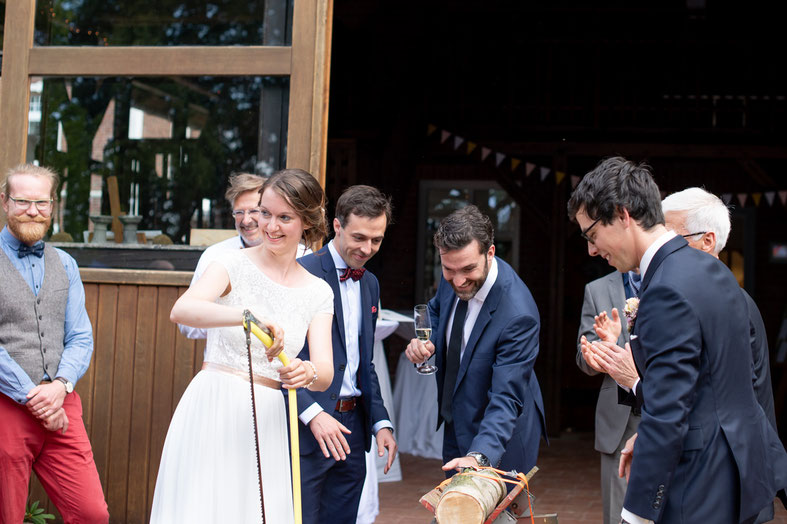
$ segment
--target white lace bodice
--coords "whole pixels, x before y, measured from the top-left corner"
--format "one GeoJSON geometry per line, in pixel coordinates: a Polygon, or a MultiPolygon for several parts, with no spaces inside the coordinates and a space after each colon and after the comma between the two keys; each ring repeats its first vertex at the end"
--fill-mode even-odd
{"type": "MultiPolygon", "coordinates": [[[[315,277],[307,286],[296,288],[285,287],[273,281],[257,268],[242,250],[235,250],[221,255],[217,260],[228,272],[231,285],[231,292],[215,301],[220,304],[249,308],[279,325],[284,331],[284,352],[291,359],[297,356],[303,347],[309,325],[314,315],[318,313],[333,313],[333,292],[326,282],[315,277]]],[[[220,364],[248,372],[248,362],[245,333],[241,326],[208,329],[205,361],[220,364]]],[[[264,347],[257,337],[251,336],[254,374],[278,380],[278,374],[275,370],[283,366],[277,358],[270,364],[265,356],[264,347]]]]}

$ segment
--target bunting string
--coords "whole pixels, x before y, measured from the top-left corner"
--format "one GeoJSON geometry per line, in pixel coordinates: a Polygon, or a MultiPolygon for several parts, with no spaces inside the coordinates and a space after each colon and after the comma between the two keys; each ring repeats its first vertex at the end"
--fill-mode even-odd
{"type": "MultiPolygon", "coordinates": [[[[454,150],[461,150],[469,157],[477,150],[480,163],[484,163],[491,157],[496,168],[504,169],[512,174],[528,178],[536,172],[541,183],[552,180],[555,186],[560,186],[564,180],[568,180],[572,189],[576,188],[581,180],[581,176],[574,175],[545,166],[511,155],[507,152],[497,151],[478,142],[470,140],[445,129],[440,129],[436,124],[427,124],[426,137],[432,137],[439,129],[440,144],[450,143],[454,150]]],[[[787,209],[787,190],[773,190],[752,192],[724,193],[719,196],[727,206],[736,205],[740,207],[751,205],[755,207],[774,207],[779,203],[787,209]]],[[[666,193],[662,192],[662,198],[666,197],[666,193]]]]}

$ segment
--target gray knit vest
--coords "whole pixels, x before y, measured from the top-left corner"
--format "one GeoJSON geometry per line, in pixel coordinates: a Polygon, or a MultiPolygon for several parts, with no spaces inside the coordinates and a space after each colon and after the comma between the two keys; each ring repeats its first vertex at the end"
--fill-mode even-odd
{"type": "Polygon", "coordinates": [[[69,280],[62,262],[54,248],[46,245],[44,253],[45,272],[42,286],[37,297],[1,248],[0,251],[0,344],[28,375],[34,384],[39,384],[43,379],[45,373],[53,380],[56,375],[63,350],[66,304],[68,299],[69,280]]]}

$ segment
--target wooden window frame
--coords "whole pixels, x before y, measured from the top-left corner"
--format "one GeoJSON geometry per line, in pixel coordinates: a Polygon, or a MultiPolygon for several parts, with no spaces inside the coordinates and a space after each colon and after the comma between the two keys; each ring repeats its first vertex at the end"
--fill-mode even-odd
{"type": "Polygon", "coordinates": [[[325,160],[327,145],[328,103],[333,0],[294,0],[292,46],[282,46],[81,47],[59,46],[34,47],[35,0],[17,0],[6,4],[0,107],[0,174],[26,160],[30,82],[32,76],[57,77],[89,76],[94,77],[127,76],[282,76],[290,78],[290,94],[286,166],[309,170],[325,188],[325,160]]]}

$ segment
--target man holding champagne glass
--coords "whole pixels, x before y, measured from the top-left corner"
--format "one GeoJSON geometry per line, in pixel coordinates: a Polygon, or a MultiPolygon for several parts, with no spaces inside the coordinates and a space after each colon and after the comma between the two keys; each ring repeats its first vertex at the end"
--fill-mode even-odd
{"type": "Polygon", "coordinates": [[[533,368],[539,350],[539,317],[536,305],[528,289],[510,265],[495,256],[493,229],[489,218],[472,205],[454,212],[442,221],[434,237],[434,243],[440,254],[443,275],[435,297],[427,304],[431,326],[426,326],[407,346],[406,355],[411,362],[422,365],[435,353],[439,411],[438,426],[445,421],[443,448],[444,469],[448,475],[463,467],[492,466],[526,472],[535,465],[541,436],[546,436],[542,396],[533,368]],[[430,340],[418,340],[433,326],[430,340]]]}

